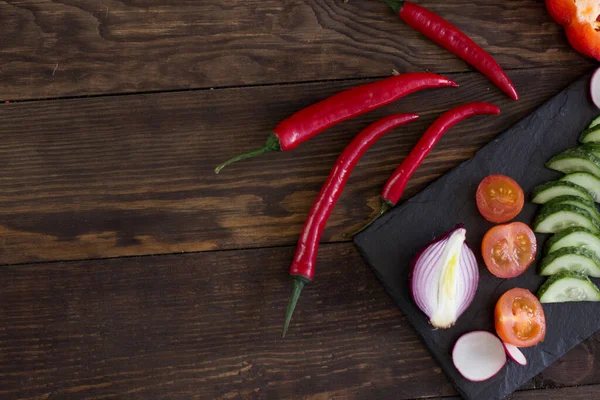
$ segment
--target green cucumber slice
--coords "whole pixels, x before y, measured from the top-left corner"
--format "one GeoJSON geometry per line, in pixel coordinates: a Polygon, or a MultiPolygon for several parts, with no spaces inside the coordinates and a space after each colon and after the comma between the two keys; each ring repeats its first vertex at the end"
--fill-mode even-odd
{"type": "Polygon", "coordinates": [[[548,278],[538,291],[537,296],[541,303],[552,303],[578,301],[600,301],[600,291],[594,283],[587,277],[578,273],[568,272],[562,272],[548,278]]]}
{"type": "MultiPolygon", "coordinates": [[[[584,150],[588,151],[595,155],[596,157],[600,157],[600,143],[589,143],[578,147],[584,150]]],[[[600,127],[597,128],[600,129],[600,127]]]]}
{"type": "Polygon", "coordinates": [[[539,204],[543,204],[557,197],[567,195],[576,196],[592,201],[591,194],[584,188],[572,182],[558,180],[560,181],[552,181],[538,186],[533,190],[531,202],[539,204]]]}
{"type": "Polygon", "coordinates": [[[586,189],[590,194],[595,202],[600,202],[600,179],[592,174],[585,172],[576,172],[574,173],[568,174],[561,178],[560,181],[567,181],[578,185],[586,189]]]}
{"type": "Polygon", "coordinates": [[[576,226],[589,229],[596,233],[600,233],[600,227],[597,221],[593,218],[591,214],[581,208],[567,204],[558,204],[551,207],[547,207],[540,212],[534,222],[533,227],[534,232],[543,233],[557,233],[564,229],[576,226]]]}
{"type": "Polygon", "coordinates": [[[546,163],[546,167],[563,173],[582,172],[588,172],[600,178],[600,158],[595,155],[590,151],[581,147],[576,147],[564,151],[553,157],[546,163]]]}
{"type": "Polygon", "coordinates": [[[564,195],[566,196],[560,196],[553,199],[544,204],[540,213],[544,213],[544,210],[558,204],[569,204],[582,209],[587,212],[598,222],[600,222],[600,216],[593,201],[576,196],[564,195]]]}
{"type": "Polygon", "coordinates": [[[583,248],[571,247],[566,247],[549,254],[543,258],[540,264],[540,275],[547,276],[556,274],[563,271],[575,272],[594,277],[600,277],[600,260],[595,256],[593,252],[583,248]]]}
{"type": "Polygon", "coordinates": [[[596,255],[600,260],[600,235],[599,235],[588,229],[579,227],[573,227],[564,230],[551,237],[546,243],[546,254],[552,253],[566,247],[576,247],[588,249],[596,255]]]}
{"type": "Polygon", "coordinates": [[[597,117],[592,121],[588,127],[588,129],[593,127],[597,125],[600,125],[600,116],[597,117]]]}
{"type": "Polygon", "coordinates": [[[594,125],[581,132],[579,139],[580,143],[586,144],[591,143],[600,143],[600,125],[594,125]]]}

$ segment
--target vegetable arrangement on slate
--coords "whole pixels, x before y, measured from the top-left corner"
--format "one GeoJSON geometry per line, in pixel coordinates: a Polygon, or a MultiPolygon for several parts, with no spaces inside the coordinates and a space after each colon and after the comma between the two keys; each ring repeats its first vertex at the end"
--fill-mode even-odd
{"type": "MultiPolygon", "coordinates": [[[[574,284],[591,299],[598,295],[588,281],[595,283],[594,279],[565,272],[550,279],[539,274],[540,259],[534,269],[533,255],[549,248],[569,247],[572,240],[586,240],[593,244],[598,242],[598,237],[566,231],[545,242],[544,234],[532,235],[530,225],[539,212],[539,206],[531,202],[537,193],[534,188],[549,181],[561,182],[558,186],[574,190],[574,194],[587,194],[575,185],[564,185],[557,172],[545,167],[545,163],[564,150],[600,112],[590,100],[589,81],[587,76],[556,96],[540,108],[478,151],[475,156],[444,175],[415,196],[391,210],[364,232],[355,237],[355,244],[405,317],[416,330],[442,369],[465,399],[501,400],[555,362],[573,347],[600,329],[600,301],[564,301],[559,294],[556,302],[545,302],[546,296],[556,296],[551,292],[542,293],[545,286],[562,279],[560,292],[574,284]],[[488,267],[479,269],[479,282],[474,299],[452,326],[442,329],[433,327],[428,314],[421,309],[411,293],[411,262],[433,237],[449,229],[460,221],[467,228],[466,241],[480,263],[488,267]],[[503,346],[510,362],[499,350],[503,346]],[[513,179],[500,179],[498,173],[513,179]],[[579,236],[569,239],[567,233],[579,236]],[[511,220],[507,220],[515,213],[519,213],[511,220]]],[[[453,288],[452,280],[437,279],[439,289],[453,288]]]]}
{"type": "MultiPolygon", "coordinates": [[[[500,296],[488,318],[493,319],[496,335],[486,330],[477,330],[463,334],[455,341],[451,355],[454,368],[466,379],[473,382],[482,382],[491,378],[503,369],[509,356],[517,365],[525,366],[529,363],[520,348],[536,346],[546,337],[546,317],[541,302],[600,301],[600,291],[587,276],[600,277],[600,217],[593,202],[600,200],[600,116],[580,135],[581,146],[560,153],[548,161],[546,167],[566,173],[561,179],[538,186],[532,193],[532,202],[543,205],[533,226],[536,232],[556,233],[548,242],[539,270],[540,275],[552,275],[539,289],[537,298],[526,288],[513,287],[500,296]]],[[[477,258],[467,243],[467,231],[462,224],[424,248],[413,260],[409,287],[413,302],[426,315],[429,326],[441,330],[451,329],[477,296],[480,276],[477,258]]],[[[217,167],[215,174],[231,163],[269,152],[290,150],[331,126],[391,103],[412,93],[425,89],[459,86],[451,80],[431,72],[402,74],[343,91],[297,112],[277,125],[262,148],[232,158],[217,167]]],[[[495,174],[484,178],[479,184],[475,195],[477,211],[488,221],[503,224],[491,227],[481,241],[481,256],[490,274],[502,279],[515,278],[527,271],[537,254],[537,240],[531,228],[522,222],[507,223],[519,215],[525,203],[524,191],[515,180],[504,175],[495,174]]],[[[286,334],[302,289],[313,279],[319,242],[328,219],[352,171],[368,148],[389,131],[419,118],[417,114],[399,114],[382,118],[362,130],[340,154],[311,209],[301,234],[290,270],[294,288],[286,312],[282,336],[286,334]]],[[[518,100],[518,94],[507,75],[492,57],[456,27],[427,9],[406,1],[383,0],[411,27],[472,65],[512,99],[518,100]]],[[[433,147],[452,126],[469,117],[483,114],[498,115],[501,109],[491,104],[474,102],[450,110],[440,116],[426,131],[412,150],[390,177],[382,190],[380,212],[360,232],[396,205],[400,199],[409,179],[433,147]]],[[[596,57],[600,40],[589,31],[589,26],[598,27],[597,21],[583,23],[580,19],[596,12],[596,2],[583,11],[573,0],[547,0],[548,7],[555,19],[565,26],[570,40],[578,50],[596,57]]],[[[592,95],[600,101],[600,83],[597,94],[592,95]]]]}

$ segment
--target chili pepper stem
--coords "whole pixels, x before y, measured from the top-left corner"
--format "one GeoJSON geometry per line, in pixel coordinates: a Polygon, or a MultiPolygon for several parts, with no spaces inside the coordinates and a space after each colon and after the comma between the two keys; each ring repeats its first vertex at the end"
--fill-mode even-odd
{"type": "Polygon", "coordinates": [[[350,234],[344,234],[344,236],[349,237],[355,236],[356,235],[361,232],[367,228],[372,224],[379,218],[392,208],[393,208],[394,204],[389,201],[382,198],[380,198],[381,202],[380,208],[378,212],[371,220],[356,231],[350,234]]]}
{"type": "Polygon", "coordinates": [[[402,8],[404,4],[404,1],[400,0],[380,0],[389,6],[396,14],[398,14],[402,8]]]}
{"type": "Polygon", "coordinates": [[[293,279],[293,289],[292,294],[289,301],[286,313],[284,325],[282,333],[282,337],[285,337],[291,321],[293,313],[297,304],[300,294],[306,283],[311,282],[307,278],[297,275],[292,277],[293,279]]]}
{"type": "Polygon", "coordinates": [[[216,167],[214,171],[217,174],[225,167],[230,164],[238,161],[246,159],[265,153],[273,151],[280,151],[281,147],[279,139],[275,134],[271,133],[268,138],[264,146],[260,148],[237,156],[230,159],[216,167]]]}

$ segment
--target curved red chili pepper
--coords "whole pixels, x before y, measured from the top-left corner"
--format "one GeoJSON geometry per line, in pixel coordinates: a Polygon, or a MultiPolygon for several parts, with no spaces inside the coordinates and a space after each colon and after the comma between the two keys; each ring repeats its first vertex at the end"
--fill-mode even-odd
{"type": "Polygon", "coordinates": [[[381,194],[381,206],[379,211],[373,219],[359,230],[353,234],[357,234],[373,223],[377,219],[393,207],[400,199],[410,178],[418,167],[434,146],[448,129],[465,119],[472,116],[484,114],[490,114],[497,115],[501,112],[497,106],[483,102],[474,102],[457,107],[446,112],[433,122],[410,152],[393,173],[386,183],[381,194]]]}
{"type": "Polygon", "coordinates": [[[226,166],[234,162],[272,151],[285,151],[290,150],[324,130],[334,125],[388,104],[410,94],[424,89],[444,87],[458,87],[455,82],[445,77],[431,73],[406,73],[348,89],[310,106],[297,112],[280,123],[269,136],[265,145],[261,148],[235,157],[218,166],[215,170],[216,174],[226,166]]]}
{"type": "Polygon", "coordinates": [[[433,41],[456,55],[488,77],[494,84],[514,100],[518,100],[518,94],[513,84],[504,71],[491,55],[484,50],[466,35],[453,25],[436,14],[427,9],[407,1],[395,0],[381,0],[392,8],[404,22],[433,41]]]}
{"type": "Polygon", "coordinates": [[[294,310],[304,285],[313,279],[319,242],[326,223],[353,169],[363,154],[382,136],[394,128],[412,121],[419,117],[415,114],[398,114],[386,117],[370,125],[358,134],[345,148],[336,161],[334,166],[323,186],[309,213],[302,232],[298,242],[296,253],[290,268],[290,274],[293,279],[293,292],[287,309],[283,331],[284,337],[289,325],[294,310]]]}

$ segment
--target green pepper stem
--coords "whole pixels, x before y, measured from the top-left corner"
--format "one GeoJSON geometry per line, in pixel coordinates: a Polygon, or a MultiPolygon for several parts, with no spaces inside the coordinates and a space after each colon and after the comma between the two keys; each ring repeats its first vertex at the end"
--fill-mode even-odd
{"type": "Polygon", "coordinates": [[[386,4],[397,14],[400,12],[404,4],[404,1],[402,0],[380,0],[386,4]]]}
{"type": "Polygon", "coordinates": [[[246,159],[265,153],[273,151],[280,151],[281,147],[279,139],[274,133],[271,133],[268,138],[264,146],[260,148],[237,156],[230,159],[216,167],[214,171],[217,174],[225,167],[230,164],[238,161],[246,159]]]}
{"type": "Polygon", "coordinates": [[[297,304],[300,294],[306,283],[310,281],[306,278],[301,276],[295,275],[293,277],[293,289],[292,294],[289,301],[286,313],[284,325],[282,333],[282,337],[285,337],[291,321],[293,313],[297,304]]]}
{"type": "Polygon", "coordinates": [[[372,224],[379,218],[392,208],[393,208],[394,204],[388,201],[381,198],[381,203],[380,208],[378,212],[371,220],[356,231],[350,234],[344,234],[345,237],[351,237],[356,235],[361,232],[367,228],[372,224]]]}

